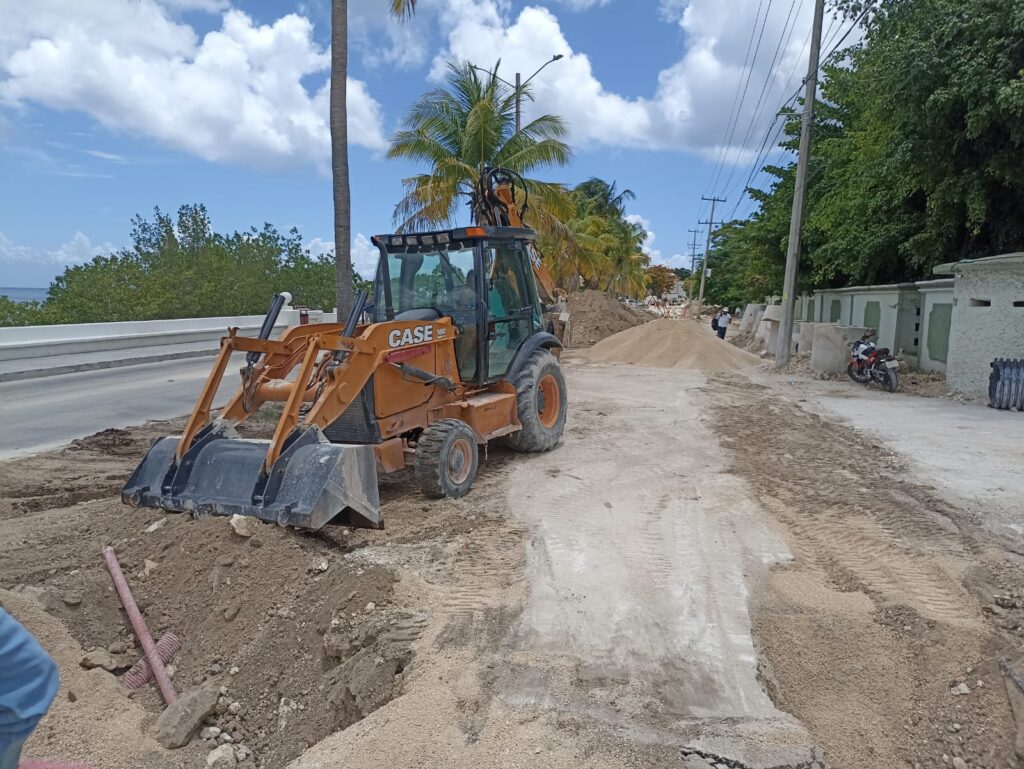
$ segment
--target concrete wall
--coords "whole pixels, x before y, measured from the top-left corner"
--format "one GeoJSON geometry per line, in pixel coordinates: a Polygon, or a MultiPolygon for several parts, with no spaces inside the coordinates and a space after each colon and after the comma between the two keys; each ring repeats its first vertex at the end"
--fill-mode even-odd
{"type": "Polygon", "coordinates": [[[1024,358],[1024,255],[1010,255],[959,263],[954,268],[955,277],[947,379],[950,388],[966,393],[983,395],[987,393],[991,362],[997,357],[1024,358]]]}
{"type": "Polygon", "coordinates": [[[917,282],[921,305],[919,327],[918,367],[926,371],[945,372],[947,367],[953,303],[953,278],[917,282]]]}
{"type": "Polygon", "coordinates": [[[918,348],[917,326],[920,309],[918,293],[915,284],[897,284],[892,286],[845,289],[851,293],[850,325],[876,328],[879,346],[889,348],[895,352],[916,356],[918,348]]]}
{"type": "MultiPolygon", "coordinates": [[[[80,353],[214,341],[227,334],[227,327],[238,327],[242,336],[255,336],[263,322],[264,315],[239,316],[126,322],[76,324],[0,328],[0,361],[30,359],[80,353]]],[[[290,326],[299,324],[299,310],[286,305],[282,310],[274,329],[274,336],[290,326]]],[[[309,322],[334,322],[334,314],[310,310],[309,322]]]]}

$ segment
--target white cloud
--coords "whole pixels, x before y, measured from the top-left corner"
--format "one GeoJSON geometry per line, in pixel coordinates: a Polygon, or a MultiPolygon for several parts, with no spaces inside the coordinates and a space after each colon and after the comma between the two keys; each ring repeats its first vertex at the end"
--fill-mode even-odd
{"type": "MultiPolygon", "coordinates": [[[[270,24],[258,25],[245,13],[231,9],[223,13],[221,28],[200,37],[191,26],[171,18],[164,7],[151,0],[128,3],[82,3],[71,0],[41,0],[7,6],[0,36],[0,103],[15,105],[34,102],[56,109],[86,112],[107,128],[151,137],[168,146],[216,162],[271,166],[313,163],[326,170],[329,155],[328,82],[310,91],[303,81],[314,77],[326,82],[331,55],[314,41],[312,24],[307,18],[291,13],[270,24]]],[[[385,147],[380,107],[360,81],[349,79],[350,142],[375,150],[385,147]]],[[[215,11],[219,3],[196,0],[174,0],[174,8],[215,11]]]]}
{"type": "Polygon", "coordinates": [[[566,6],[575,11],[582,11],[589,10],[595,7],[601,7],[606,5],[612,0],[558,0],[561,4],[566,6]]]}
{"type": "MultiPolygon", "coordinates": [[[[351,251],[351,257],[353,264],[353,269],[362,277],[367,280],[374,280],[379,253],[377,248],[373,245],[368,237],[358,232],[352,242],[351,251]]],[[[321,256],[325,254],[333,255],[335,250],[335,242],[324,240],[318,237],[312,239],[307,246],[307,250],[314,256],[321,256]]]]}
{"type": "Polygon", "coordinates": [[[643,252],[651,258],[652,265],[662,265],[673,269],[683,267],[690,268],[690,258],[685,255],[676,253],[669,257],[665,257],[660,249],[655,247],[656,235],[652,230],[650,221],[641,214],[629,214],[625,216],[626,221],[637,224],[643,227],[647,234],[641,246],[643,252]]]}
{"type": "MultiPolygon", "coordinates": [[[[778,107],[796,88],[806,67],[801,61],[811,19],[811,4],[807,3],[783,35],[788,7],[773,8],[766,22],[762,43],[753,66],[743,64],[759,3],[755,0],[662,0],[658,12],[663,19],[680,25],[685,37],[685,50],[679,60],[630,94],[612,93],[597,79],[587,54],[573,49],[562,30],[558,18],[547,8],[526,6],[515,18],[507,18],[506,9],[494,0],[447,0],[441,24],[448,23],[448,46],[434,59],[431,78],[442,79],[448,59],[464,59],[488,67],[501,58],[503,75],[530,73],[556,53],[565,55],[531,82],[536,103],[524,106],[524,118],[548,112],[562,115],[568,121],[574,144],[681,150],[716,159],[726,140],[730,110],[737,87],[751,73],[746,97],[729,148],[730,165],[750,164],[778,107]],[[748,132],[763,86],[766,92],[754,127],[748,132]],[[780,52],[769,77],[769,69],[777,45],[780,52]]],[[[595,5],[595,0],[565,0],[573,5],[595,5]]]]}
{"type": "Polygon", "coordinates": [[[46,249],[18,245],[0,231],[0,263],[17,264],[29,263],[50,265],[67,266],[89,262],[93,257],[111,253],[115,248],[109,243],[94,245],[88,236],[78,231],[70,240],[54,249],[46,249]]]}

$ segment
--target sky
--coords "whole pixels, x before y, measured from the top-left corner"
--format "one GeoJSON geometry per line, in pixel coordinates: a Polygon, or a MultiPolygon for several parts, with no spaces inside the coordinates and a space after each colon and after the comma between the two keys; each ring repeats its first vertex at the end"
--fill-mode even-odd
{"type": "MultiPolygon", "coordinates": [[[[269,222],[283,231],[296,226],[314,254],[333,247],[328,118],[330,0],[0,0],[0,286],[44,287],[67,267],[128,245],[133,215],[205,203],[217,232],[232,232],[269,222]]],[[[813,0],[420,0],[414,17],[401,23],[389,17],[387,0],[349,0],[349,124],[354,264],[369,275],[377,257],[368,236],[391,231],[402,178],[424,169],[385,157],[386,145],[416,98],[442,81],[448,61],[467,60],[514,79],[517,70],[527,77],[557,53],[563,56],[532,79],[534,101],[524,104],[524,119],[555,112],[569,122],[572,164],[543,175],[572,185],[596,175],[635,192],[627,212],[649,231],[644,247],[654,263],[689,267],[692,233],[710,213],[701,195],[727,198],[715,210],[715,220],[747,214],[751,204],[742,194],[783,103],[798,90],[805,70],[813,0]]],[[[841,37],[842,23],[826,19],[825,46],[841,37]]],[[[706,237],[706,224],[698,235],[698,253],[706,237]]]]}

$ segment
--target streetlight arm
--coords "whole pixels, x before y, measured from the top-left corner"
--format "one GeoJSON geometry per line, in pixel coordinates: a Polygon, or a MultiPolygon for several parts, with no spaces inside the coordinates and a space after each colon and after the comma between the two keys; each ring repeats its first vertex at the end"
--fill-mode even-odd
{"type": "Polygon", "coordinates": [[[564,54],[556,54],[549,60],[540,67],[521,84],[521,88],[525,87],[534,77],[550,64],[563,58],[564,54]]]}

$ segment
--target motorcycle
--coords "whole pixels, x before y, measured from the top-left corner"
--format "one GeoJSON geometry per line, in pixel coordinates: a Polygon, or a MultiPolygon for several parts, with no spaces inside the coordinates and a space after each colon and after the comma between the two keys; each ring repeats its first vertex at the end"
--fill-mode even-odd
{"type": "Polygon", "coordinates": [[[878,382],[887,392],[895,392],[898,388],[898,372],[899,362],[890,352],[888,348],[878,348],[874,342],[870,341],[870,335],[866,335],[854,343],[852,348],[850,362],[847,368],[847,373],[853,381],[864,384],[874,381],[878,382]]]}

